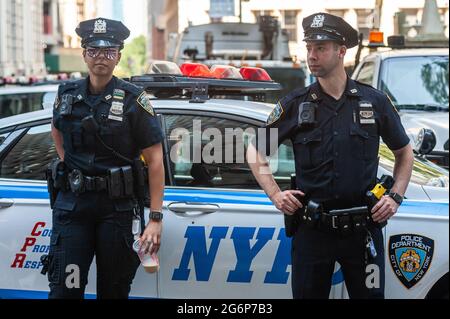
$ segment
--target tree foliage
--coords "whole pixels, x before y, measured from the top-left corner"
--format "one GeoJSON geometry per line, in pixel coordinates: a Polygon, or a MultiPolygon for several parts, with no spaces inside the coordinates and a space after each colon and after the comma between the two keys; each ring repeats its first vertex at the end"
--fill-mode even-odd
{"type": "Polygon", "coordinates": [[[135,38],[127,44],[125,44],[124,48],[121,52],[122,55],[119,63],[115,70],[114,74],[119,77],[128,77],[134,75],[139,75],[144,73],[147,67],[146,58],[146,38],[142,35],[135,38]]]}

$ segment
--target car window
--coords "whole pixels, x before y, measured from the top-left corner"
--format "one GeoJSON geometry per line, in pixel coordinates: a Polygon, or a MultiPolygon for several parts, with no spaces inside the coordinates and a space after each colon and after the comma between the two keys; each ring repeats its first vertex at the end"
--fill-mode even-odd
{"type": "Polygon", "coordinates": [[[365,62],[362,66],[356,78],[357,81],[370,85],[372,85],[373,81],[374,71],[374,62],[370,61],[369,62],[365,62]]]}
{"type": "MultiPolygon", "coordinates": [[[[246,147],[257,131],[257,127],[252,125],[227,119],[211,117],[186,115],[165,115],[166,131],[170,156],[171,169],[175,186],[203,187],[251,189],[260,189],[248,165],[245,155],[246,147]]],[[[274,177],[281,187],[288,187],[290,182],[290,176],[294,171],[293,152],[291,142],[287,141],[279,147],[278,157],[269,161],[274,173],[274,177]]]]}
{"type": "Polygon", "coordinates": [[[428,106],[432,106],[436,105],[448,109],[449,97],[449,62],[448,57],[440,56],[422,56],[420,57],[407,57],[389,58],[384,61],[380,76],[380,89],[387,93],[395,105],[399,108],[410,108],[419,109],[428,106]]]}
{"type": "Polygon", "coordinates": [[[50,133],[51,129],[50,123],[44,125],[36,126],[29,129],[24,135],[2,160],[0,167],[0,177],[5,178],[25,179],[34,180],[45,180],[45,171],[48,165],[53,158],[57,157],[55,147],[50,133]]]}
{"type": "MultiPolygon", "coordinates": [[[[34,111],[39,110],[43,108],[44,96],[44,91],[39,93],[28,93],[6,94],[0,94],[0,118],[2,118],[10,116],[34,111]]],[[[47,99],[52,98],[51,94],[47,99]]],[[[55,96],[53,95],[53,101],[55,96]]]]}

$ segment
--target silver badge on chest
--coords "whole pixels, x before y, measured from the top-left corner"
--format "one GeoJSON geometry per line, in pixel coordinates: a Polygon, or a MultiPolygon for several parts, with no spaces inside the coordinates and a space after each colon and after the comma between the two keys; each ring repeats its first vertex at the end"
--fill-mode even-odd
{"type": "Polygon", "coordinates": [[[108,119],[109,119],[117,121],[123,121],[123,103],[121,102],[113,101],[109,112],[108,119]]]}
{"type": "Polygon", "coordinates": [[[360,124],[375,124],[375,117],[373,107],[371,102],[364,101],[360,101],[362,102],[359,102],[359,116],[360,124]]]}

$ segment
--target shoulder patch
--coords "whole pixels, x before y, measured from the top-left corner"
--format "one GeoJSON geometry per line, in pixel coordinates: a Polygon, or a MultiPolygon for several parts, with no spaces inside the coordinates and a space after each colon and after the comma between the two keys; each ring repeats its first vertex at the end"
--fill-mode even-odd
{"type": "Polygon", "coordinates": [[[150,95],[143,91],[139,96],[137,99],[137,103],[145,110],[153,116],[154,116],[154,112],[150,99],[150,95]]]}
{"type": "Polygon", "coordinates": [[[388,94],[385,94],[386,97],[390,103],[390,104],[396,113],[398,113],[398,111],[395,106],[395,105],[392,100],[388,94]]]}
{"type": "Polygon", "coordinates": [[[280,118],[284,111],[282,106],[280,102],[278,102],[275,107],[270,114],[266,122],[267,125],[270,125],[276,122],[280,118]]]}
{"type": "Polygon", "coordinates": [[[57,109],[59,106],[60,102],[58,94],[57,94],[53,105],[54,109],[57,109]]]}

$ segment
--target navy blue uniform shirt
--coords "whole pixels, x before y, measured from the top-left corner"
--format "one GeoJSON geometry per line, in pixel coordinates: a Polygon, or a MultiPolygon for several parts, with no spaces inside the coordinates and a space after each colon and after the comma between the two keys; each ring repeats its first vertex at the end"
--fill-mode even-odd
{"type": "Polygon", "coordinates": [[[82,125],[82,119],[89,115],[93,115],[99,126],[98,134],[107,146],[111,147],[120,154],[130,159],[138,158],[141,150],[161,142],[163,135],[158,121],[150,102],[150,98],[141,88],[117,78],[113,77],[102,94],[95,96],[91,95],[88,88],[89,78],[71,82],[60,85],[54,107],[53,116],[53,125],[62,133],[65,156],[64,163],[71,169],[80,169],[85,175],[96,176],[105,175],[107,168],[129,165],[126,161],[117,157],[100,143],[94,133],[86,131],[82,125]],[[71,110],[68,104],[72,105],[71,110]]]}
{"type": "Polygon", "coordinates": [[[270,128],[278,128],[278,145],[288,138],[292,141],[294,153],[297,187],[306,194],[306,200],[310,199],[324,203],[325,208],[343,208],[365,204],[365,192],[375,185],[378,166],[378,152],[380,135],[390,150],[397,150],[407,145],[409,141],[396,110],[384,93],[371,87],[348,78],[344,93],[341,98],[337,100],[323,92],[318,81],[304,89],[295,90],[279,101],[275,109],[269,117],[265,132],[266,156],[270,150],[270,128]],[[299,130],[298,125],[299,105],[303,102],[312,102],[317,104],[316,115],[316,124],[311,128],[299,130]]]}

